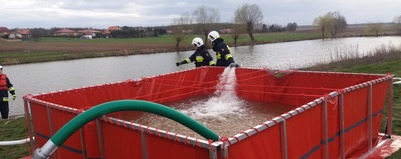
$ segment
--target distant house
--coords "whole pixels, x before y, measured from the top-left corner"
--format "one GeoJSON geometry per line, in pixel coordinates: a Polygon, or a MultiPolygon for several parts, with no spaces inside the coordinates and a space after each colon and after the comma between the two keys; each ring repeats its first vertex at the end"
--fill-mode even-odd
{"type": "Polygon", "coordinates": [[[110,31],[116,30],[120,30],[122,29],[118,26],[109,26],[108,29],[110,31]]]}
{"type": "Polygon", "coordinates": [[[53,33],[54,36],[78,36],[79,34],[79,33],[73,30],[67,29],[60,29],[62,30],[58,30],[53,33]]]}
{"type": "Polygon", "coordinates": [[[0,36],[4,36],[10,34],[11,31],[7,28],[5,27],[0,27],[0,36]]]}
{"type": "Polygon", "coordinates": [[[101,34],[102,34],[102,37],[108,38],[112,38],[112,36],[111,31],[113,30],[106,29],[104,30],[103,30],[101,34]]]}
{"type": "Polygon", "coordinates": [[[186,29],[188,30],[182,30],[183,33],[190,33],[194,32],[190,29],[186,29]]]}
{"type": "Polygon", "coordinates": [[[8,36],[9,39],[22,39],[31,37],[31,31],[28,29],[18,29],[16,30],[11,32],[8,36]]]}
{"type": "MultiPolygon", "coordinates": [[[[188,30],[183,29],[182,31],[181,29],[181,33],[193,33],[193,30],[187,29],[188,30]]],[[[177,30],[166,30],[166,33],[171,34],[176,33],[177,30]]]]}
{"type": "Polygon", "coordinates": [[[108,37],[111,35],[111,31],[107,29],[106,29],[102,31],[102,35],[108,37]]]}
{"type": "Polygon", "coordinates": [[[106,37],[107,38],[111,37],[111,31],[117,30],[121,30],[122,29],[118,26],[109,26],[111,27],[107,27],[109,28],[102,31],[102,35],[106,37]]]}
{"type": "Polygon", "coordinates": [[[92,39],[92,35],[83,35],[79,38],[84,39],[92,39]]]}
{"type": "Polygon", "coordinates": [[[81,35],[91,35],[92,37],[96,37],[96,34],[101,32],[97,30],[88,29],[84,29],[86,30],[80,30],[77,32],[81,35]]]}
{"type": "Polygon", "coordinates": [[[220,30],[219,30],[221,34],[229,34],[233,32],[233,30],[231,29],[222,29],[220,30]]]}

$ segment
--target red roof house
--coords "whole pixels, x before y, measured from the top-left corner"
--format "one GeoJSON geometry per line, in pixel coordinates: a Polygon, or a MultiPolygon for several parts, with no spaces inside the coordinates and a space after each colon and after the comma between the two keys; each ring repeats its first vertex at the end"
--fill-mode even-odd
{"type": "Polygon", "coordinates": [[[52,34],[55,36],[77,36],[79,33],[73,30],[67,29],[61,29],[56,31],[52,34]]]}
{"type": "Polygon", "coordinates": [[[11,31],[7,28],[5,27],[0,27],[0,36],[2,36],[10,34],[11,31]]]}
{"type": "Polygon", "coordinates": [[[93,37],[96,33],[100,33],[100,31],[96,30],[88,29],[84,29],[86,30],[79,30],[78,33],[80,33],[82,35],[93,35],[93,37]]]}
{"type": "Polygon", "coordinates": [[[31,37],[31,31],[28,29],[18,29],[16,30],[11,32],[8,36],[9,39],[18,39],[27,38],[31,37]]]}
{"type": "Polygon", "coordinates": [[[122,29],[118,26],[109,26],[111,27],[107,27],[109,28],[102,31],[102,35],[106,36],[107,37],[111,37],[111,31],[117,30],[121,30],[122,29]]]}
{"type": "Polygon", "coordinates": [[[112,26],[108,27],[108,30],[111,31],[116,30],[120,30],[120,27],[118,26],[112,26]]]}

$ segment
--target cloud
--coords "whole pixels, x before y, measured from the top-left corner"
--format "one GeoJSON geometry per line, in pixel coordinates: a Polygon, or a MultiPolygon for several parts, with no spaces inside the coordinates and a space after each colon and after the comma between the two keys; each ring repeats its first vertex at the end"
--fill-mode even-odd
{"type": "MultiPolygon", "coordinates": [[[[7,27],[14,28],[26,28],[41,27],[45,28],[58,27],[82,27],[105,28],[112,25],[129,26],[146,26],[169,25],[172,19],[181,15],[186,12],[192,13],[194,10],[203,5],[217,9],[220,14],[220,22],[231,22],[234,17],[235,10],[239,7],[244,4],[244,0],[226,0],[214,1],[210,0],[198,1],[178,0],[174,1],[166,0],[121,0],[117,1],[103,0],[60,0],[56,1],[52,0],[0,0],[0,24],[7,27]]],[[[295,22],[301,25],[311,25],[314,19],[329,12],[339,11],[341,15],[345,16],[349,23],[386,22],[391,22],[394,17],[401,15],[399,8],[401,1],[391,0],[381,0],[380,2],[371,0],[273,0],[266,1],[254,0],[250,0],[245,3],[252,4],[257,4],[261,9],[264,16],[263,23],[285,25],[291,22],[295,22]]]]}

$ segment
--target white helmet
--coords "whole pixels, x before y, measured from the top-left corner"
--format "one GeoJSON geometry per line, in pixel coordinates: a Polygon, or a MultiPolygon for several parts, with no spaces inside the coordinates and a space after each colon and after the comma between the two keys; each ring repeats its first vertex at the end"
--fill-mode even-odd
{"type": "Polygon", "coordinates": [[[3,68],[0,64],[0,69],[4,69],[3,68]]]}
{"type": "Polygon", "coordinates": [[[197,37],[196,37],[192,40],[192,44],[197,46],[198,47],[202,46],[203,44],[204,46],[203,40],[201,38],[197,37]]]}
{"type": "Polygon", "coordinates": [[[212,42],[216,39],[220,37],[219,33],[216,31],[211,31],[208,35],[208,39],[212,42]]]}

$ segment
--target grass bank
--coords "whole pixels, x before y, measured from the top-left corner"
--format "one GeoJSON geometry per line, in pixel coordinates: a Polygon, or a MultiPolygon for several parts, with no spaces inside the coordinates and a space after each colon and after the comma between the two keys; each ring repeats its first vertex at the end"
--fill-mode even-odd
{"type": "MultiPolygon", "coordinates": [[[[0,120],[0,141],[10,141],[23,139],[27,137],[27,131],[25,128],[24,118],[11,118],[7,120],[0,120]]],[[[16,159],[30,155],[30,148],[29,144],[21,144],[23,145],[2,146],[0,146],[0,158],[3,159],[16,159]]]]}

